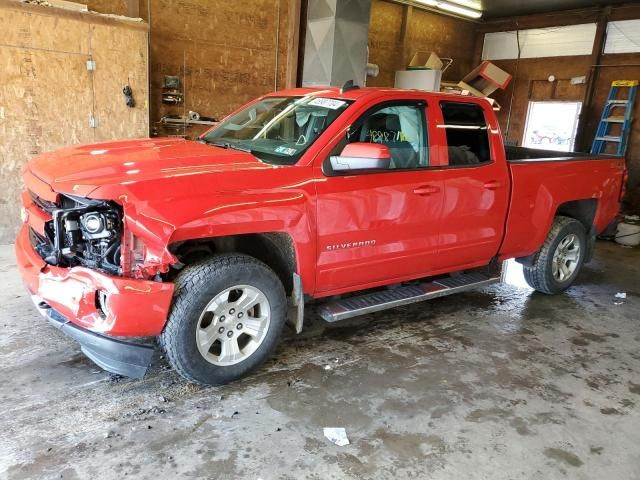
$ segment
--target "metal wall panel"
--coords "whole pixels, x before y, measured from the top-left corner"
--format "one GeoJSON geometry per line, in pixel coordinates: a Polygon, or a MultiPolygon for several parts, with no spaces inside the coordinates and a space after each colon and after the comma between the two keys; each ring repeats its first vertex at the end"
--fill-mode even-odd
{"type": "Polygon", "coordinates": [[[368,32],[371,0],[310,0],[308,9],[302,85],[307,86],[342,86],[348,79],[360,85],[364,85],[367,53],[368,32]]]}

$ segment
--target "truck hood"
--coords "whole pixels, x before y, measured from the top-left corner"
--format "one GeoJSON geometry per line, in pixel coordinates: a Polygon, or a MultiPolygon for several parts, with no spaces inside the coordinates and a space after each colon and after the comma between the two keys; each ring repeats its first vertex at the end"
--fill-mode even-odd
{"type": "Polygon", "coordinates": [[[142,139],[84,145],[67,148],[39,155],[30,161],[27,167],[34,175],[50,185],[53,190],[83,195],[102,186],[175,176],[202,173],[273,169],[273,166],[265,164],[249,153],[216,147],[182,139],[161,138],[159,139],[142,139]]]}

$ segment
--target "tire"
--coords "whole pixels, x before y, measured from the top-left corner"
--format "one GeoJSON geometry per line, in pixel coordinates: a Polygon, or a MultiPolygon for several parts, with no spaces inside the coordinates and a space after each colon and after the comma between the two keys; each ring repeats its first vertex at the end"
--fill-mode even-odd
{"type": "Polygon", "coordinates": [[[573,284],[583,266],[587,249],[587,244],[585,228],[579,221],[568,217],[558,216],[554,221],[542,247],[534,256],[530,265],[523,265],[524,276],[528,284],[539,292],[552,295],[561,293],[573,284]],[[566,271],[559,267],[554,267],[554,254],[560,250],[558,264],[565,266],[566,271]],[[578,246],[577,250],[571,247],[567,239],[573,239],[572,244],[578,246]],[[575,263],[567,258],[576,257],[575,263]],[[560,244],[569,245],[559,249],[560,244]],[[568,248],[564,254],[561,250],[568,248]]]}
{"type": "Polygon", "coordinates": [[[285,291],[278,277],[268,266],[252,257],[239,254],[227,254],[213,256],[185,268],[178,276],[171,310],[165,328],[158,340],[171,366],[183,377],[192,382],[209,385],[219,385],[239,379],[254,370],[268,358],[277,344],[286,319],[287,304],[285,291]]]}

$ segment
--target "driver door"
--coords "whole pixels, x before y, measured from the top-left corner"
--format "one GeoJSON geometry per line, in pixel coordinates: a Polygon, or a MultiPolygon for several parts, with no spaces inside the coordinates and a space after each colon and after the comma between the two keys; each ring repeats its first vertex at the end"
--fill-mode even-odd
{"type": "Polygon", "coordinates": [[[428,114],[429,109],[424,100],[382,102],[371,107],[354,122],[346,135],[325,150],[320,175],[327,180],[317,182],[317,232],[318,238],[317,293],[327,295],[425,276],[431,271],[438,252],[439,225],[443,204],[443,183],[438,172],[428,168],[433,158],[433,150],[429,144],[428,114]],[[388,146],[391,154],[390,168],[364,171],[332,172],[329,155],[341,152],[345,145],[352,142],[380,143],[388,146]]]}

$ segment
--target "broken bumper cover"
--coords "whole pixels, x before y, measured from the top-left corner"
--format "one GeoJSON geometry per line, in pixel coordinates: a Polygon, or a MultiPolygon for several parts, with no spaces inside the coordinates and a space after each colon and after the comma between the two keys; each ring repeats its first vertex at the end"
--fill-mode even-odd
{"type": "MultiPolygon", "coordinates": [[[[137,379],[142,378],[150,364],[155,350],[153,346],[124,341],[89,331],[72,323],[57,312],[51,308],[43,308],[42,304],[36,304],[51,324],[67,335],[73,338],[79,343],[84,354],[101,368],[113,373],[137,379]]],[[[34,299],[34,303],[38,300],[34,299]]]]}
{"type": "Polygon", "coordinates": [[[106,275],[100,272],[83,267],[63,268],[46,264],[32,247],[27,225],[23,225],[15,244],[15,250],[18,268],[25,284],[30,293],[36,296],[73,324],[95,333],[114,336],[131,337],[155,336],[160,334],[164,327],[174,291],[174,284],[106,275]]]}

